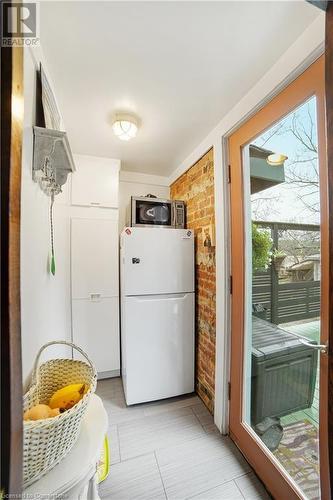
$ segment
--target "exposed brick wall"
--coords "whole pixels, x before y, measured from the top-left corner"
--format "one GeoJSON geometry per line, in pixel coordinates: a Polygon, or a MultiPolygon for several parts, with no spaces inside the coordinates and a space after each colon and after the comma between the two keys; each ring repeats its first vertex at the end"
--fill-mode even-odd
{"type": "Polygon", "coordinates": [[[171,198],[186,201],[187,226],[195,231],[196,241],[195,245],[196,249],[196,388],[198,394],[212,413],[214,409],[215,348],[216,321],[215,250],[214,236],[215,232],[214,199],[214,175],[213,148],[171,185],[171,198]],[[204,242],[209,245],[207,237],[210,232],[212,246],[205,246],[204,242]]]}

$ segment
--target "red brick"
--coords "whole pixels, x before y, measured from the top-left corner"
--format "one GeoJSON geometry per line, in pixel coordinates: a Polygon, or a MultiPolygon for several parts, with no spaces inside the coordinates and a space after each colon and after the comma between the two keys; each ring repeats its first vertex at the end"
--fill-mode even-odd
{"type": "Polygon", "coordinates": [[[214,192],[214,175],[213,148],[194,165],[171,185],[171,198],[186,201],[188,226],[195,230],[196,240],[195,244],[196,252],[196,329],[197,362],[196,371],[196,385],[197,393],[212,413],[214,408],[215,360],[216,315],[215,294],[215,283],[216,279],[215,264],[215,246],[208,249],[203,246],[202,228],[211,225],[215,225],[214,192]]]}

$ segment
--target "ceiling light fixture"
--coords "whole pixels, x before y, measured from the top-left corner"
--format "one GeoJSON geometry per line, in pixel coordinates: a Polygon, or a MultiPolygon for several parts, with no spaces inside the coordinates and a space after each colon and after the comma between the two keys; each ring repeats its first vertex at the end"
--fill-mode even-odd
{"type": "Polygon", "coordinates": [[[273,153],[275,154],[270,154],[267,158],[267,163],[272,166],[279,166],[284,164],[284,163],[288,158],[286,155],[278,153],[273,153]]]}
{"type": "Polygon", "coordinates": [[[114,133],[119,139],[124,141],[128,141],[133,138],[136,137],[138,128],[138,120],[131,115],[127,114],[116,114],[112,124],[112,128],[114,133]]]}

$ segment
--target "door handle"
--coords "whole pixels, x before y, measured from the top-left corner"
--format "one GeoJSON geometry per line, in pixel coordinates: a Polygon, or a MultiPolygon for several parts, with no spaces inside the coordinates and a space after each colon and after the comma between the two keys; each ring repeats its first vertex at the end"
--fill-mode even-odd
{"type": "Polygon", "coordinates": [[[302,338],[299,338],[300,341],[305,345],[311,348],[319,351],[324,354],[327,354],[328,350],[328,345],[326,344],[313,344],[302,338]]]}
{"type": "Polygon", "coordinates": [[[137,298],[140,302],[147,301],[166,300],[174,300],[186,298],[185,297],[189,294],[185,292],[186,293],[180,292],[182,293],[168,294],[155,294],[140,296],[136,296],[130,295],[127,297],[132,297],[137,298]]]}
{"type": "Polygon", "coordinates": [[[90,293],[90,300],[94,302],[97,302],[101,300],[101,293],[90,293]]]}

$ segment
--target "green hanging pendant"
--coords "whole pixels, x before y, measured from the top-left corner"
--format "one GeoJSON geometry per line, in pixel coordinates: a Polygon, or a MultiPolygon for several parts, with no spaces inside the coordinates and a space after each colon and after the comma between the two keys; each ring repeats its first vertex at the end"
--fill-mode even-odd
{"type": "Polygon", "coordinates": [[[55,258],[53,254],[51,256],[50,270],[53,276],[55,275],[55,258]]]}
{"type": "Polygon", "coordinates": [[[53,214],[54,194],[53,192],[51,196],[50,211],[50,223],[51,251],[50,271],[53,276],[55,275],[56,268],[55,263],[54,242],[54,235],[53,214]]]}

